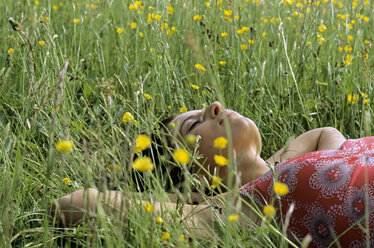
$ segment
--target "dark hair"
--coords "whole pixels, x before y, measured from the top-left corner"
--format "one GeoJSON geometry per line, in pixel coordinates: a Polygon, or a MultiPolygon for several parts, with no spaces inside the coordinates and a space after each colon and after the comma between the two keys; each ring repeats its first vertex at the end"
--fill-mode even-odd
{"type": "MultiPolygon", "coordinates": [[[[166,126],[175,118],[173,117],[169,117],[160,122],[160,123],[157,127],[157,131],[153,132],[151,136],[151,146],[142,152],[142,155],[145,156],[150,157],[155,165],[155,169],[152,173],[159,179],[161,184],[166,191],[170,191],[174,188],[180,189],[178,190],[183,191],[182,184],[184,180],[183,172],[181,168],[172,164],[167,162],[169,160],[162,157],[167,158],[169,154],[166,147],[173,147],[168,136],[170,133],[166,126]]],[[[152,185],[147,185],[143,173],[131,169],[130,174],[136,190],[141,192],[149,189],[152,185]]],[[[138,156],[136,153],[134,156],[134,161],[138,156]]]]}

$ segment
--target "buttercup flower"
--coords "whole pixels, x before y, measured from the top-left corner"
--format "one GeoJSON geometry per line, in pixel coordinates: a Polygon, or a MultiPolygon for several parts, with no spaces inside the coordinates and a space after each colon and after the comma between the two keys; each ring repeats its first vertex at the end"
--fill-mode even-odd
{"type": "Polygon", "coordinates": [[[163,222],[163,218],[159,217],[155,217],[157,218],[155,220],[157,224],[162,224],[163,222]]]}
{"type": "Polygon", "coordinates": [[[56,145],[56,149],[60,152],[63,153],[67,153],[71,151],[73,147],[73,142],[68,140],[61,140],[63,141],[59,141],[56,145]]]}
{"type": "Polygon", "coordinates": [[[116,31],[118,34],[122,34],[123,33],[123,29],[121,28],[117,28],[116,31]]]}
{"type": "Polygon", "coordinates": [[[244,44],[243,43],[240,47],[242,51],[243,50],[244,51],[248,49],[248,45],[244,44]]]}
{"type": "Polygon", "coordinates": [[[264,205],[263,212],[267,217],[271,217],[274,216],[275,212],[276,212],[275,208],[271,205],[266,205],[265,207],[264,205]]]}
{"type": "Polygon", "coordinates": [[[318,27],[318,30],[321,32],[325,32],[327,29],[325,25],[324,24],[320,24],[318,27]]]}
{"type": "Polygon", "coordinates": [[[144,150],[146,149],[150,146],[151,142],[151,140],[148,136],[144,135],[138,135],[136,139],[136,143],[135,150],[140,150],[135,152],[141,152],[139,151],[144,150]]]}
{"type": "Polygon", "coordinates": [[[123,115],[122,122],[128,123],[126,122],[134,121],[134,118],[130,112],[127,112],[123,115]]]}
{"type": "Polygon", "coordinates": [[[195,15],[193,18],[193,20],[198,21],[202,19],[202,16],[200,15],[195,15]]]}
{"type": "Polygon", "coordinates": [[[187,107],[183,107],[179,108],[180,113],[188,112],[186,111],[188,110],[187,107]]]}
{"type": "Polygon", "coordinates": [[[13,48],[9,48],[8,51],[9,54],[13,54],[15,50],[13,48]]]}
{"type": "Polygon", "coordinates": [[[132,165],[132,167],[136,170],[141,172],[152,171],[154,169],[154,165],[149,157],[140,157],[136,158],[132,165]]]}
{"type": "Polygon", "coordinates": [[[363,102],[363,104],[369,104],[371,100],[369,99],[364,99],[363,102]]]}
{"type": "Polygon", "coordinates": [[[226,159],[224,156],[218,155],[214,155],[214,159],[216,164],[220,166],[226,166],[228,163],[227,157],[226,159]]]}
{"type": "Polygon", "coordinates": [[[81,21],[77,18],[74,18],[73,22],[76,24],[79,24],[80,22],[81,21]]]}
{"type": "Polygon", "coordinates": [[[170,233],[168,232],[164,232],[162,236],[161,237],[161,241],[165,241],[169,239],[170,237],[170,233]]]}
{"type": "Polygon", "coordinates": [[[136,29],[137,25],[135,22],[132,22],[130,25],[131,29],[136,29]]]}
{"type": "Polygon", "coordinates": [[[224,137],[219,137],[215,139],[214,142],[214,147],[220,149],[225,149],[227,145],[227,141],[228,142],[226,138],[224,137]]]}
{"type": "Polygon", "coordinates": [[[45,41],[42,40],[37,43],[41,46],[44,46],[45,45],[45,41]]]}
{"type": "Polygon", "coordinates": [[[228,218],[229,222],[237,222],[235,221],[239,220],[239,215],[235,214],[230,214],[228,218]]]}
{"type": "Polygon", "coordinates": [[[224,10],[224,15],[227,16],[231,16],[233,12],[231,11],[233,10],[224,10]]]}
{"type": "Polygon", "coordinates": [[[214,189],[215,188],[221,183],[222,180],[223,179],[217,176],[213,176],[212,179],[212,183],[210,187],[214,189]]]}
{"type": "Polygon", "coordinates": [[[193,85],[195,84],[190,83],[190,87],[196,90],[200,89],[199,88],[199,86],[197,85],[193,85]]]}
{"type": "Polygon", "coordinates": [[[274,185],[273,189],[275,193],[279,196],[283,196],[289,193],[289,189],[287,185],[281,182],[275,182],[274,185]]]}
{"type": "Polygon", "coordinates": [[[188,164],[190,160],[190,157],[187,151],[183,149],[179,149],[174,152],[174,157],[176,161],[184,165],[188,164]]]}
{"type": "Polygon", "coordinates": [[[70,179],[66,177],[67,178],[62,179],[62,182],[66,185],[70,183],[72,181],[70,179]]]}
{"type": "Polygon", "coordinates": [[[221,32],[221,37],[227,37],[228,35],[228,33],[227,32],[223,32],[222,34],[221,32]]]}
{"type": "Polygon", "coordinates": [[[206,71],[206,68],[200,64],[195,64],[195,68],[199,70],[206,71]]]}
{"type": "Polygon", "coordinates": [[[153,205],[151,203],[147,202],[144,207],[147,212],[152,212],[153,210],[153,205]]]}
{"type": "Polygon", "coordinates": [[[225,61],[219,61],[219,64],[222,66],[224,66],[228,63],[225,61]]]}

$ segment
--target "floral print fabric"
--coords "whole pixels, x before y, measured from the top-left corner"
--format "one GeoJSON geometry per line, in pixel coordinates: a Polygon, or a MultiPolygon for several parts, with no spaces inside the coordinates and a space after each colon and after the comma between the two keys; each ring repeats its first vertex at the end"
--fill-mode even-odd
{"type": "Polygon", "coordinates": [[[354,248],[359,247],[366,247],[366,244],[374,245],[374,227],[374,136],[353,140],[347,140],[338,150],[330,150],[316,151],[293,158],[277,165],[274,171],[269,171],[261,177],[245,185],[240,189],[240,193],[249,197],[262,209],[266,204],[273,204],[277,209],[278,216],[285,216],[292,203],[294,207],[287,232],[288,236],[297,245],[308,233],[312,236],[313,240],[309,247],[326,247],[335,242],[331,247],[337,246],[354,248]],[[289,187],[289,193],[278,200],[273,191],[273,186],[275,178],[289,187]]]}

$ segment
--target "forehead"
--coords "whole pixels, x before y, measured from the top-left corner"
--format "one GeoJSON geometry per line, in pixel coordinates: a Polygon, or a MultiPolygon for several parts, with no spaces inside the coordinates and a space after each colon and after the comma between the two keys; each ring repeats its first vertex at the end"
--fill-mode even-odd
{"type": "Polygon", "coordinates": [[[194,111],[189,111],[180,115],[179,115],[173,119],[170,123],[175,123],[176,125],[182,123],[183,121],[191,116],[201,113],[202,110],[192,110],[194,111]]]}

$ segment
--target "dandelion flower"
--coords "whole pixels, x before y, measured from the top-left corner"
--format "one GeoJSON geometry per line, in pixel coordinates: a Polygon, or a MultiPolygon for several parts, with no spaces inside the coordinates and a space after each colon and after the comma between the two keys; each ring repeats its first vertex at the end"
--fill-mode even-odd
{"type": "Polygon", "coordinates": [[[173,154],[176,161],[184,165],[188,164],[190,160],[190,157],[187,151],[183,149],[178,149],[173,153],[175,154],[173,154]]]}
{"type": "Polygon", "coordinates": [[[229,222],[233,222],[232,223],[237,221],[238,219],[239,221],[239,215],[235,214],[230,214],[228,218],[229,222]]]}
{"type": "Polygon", "coordinates": [[[226,166],[228,163],[227,157],[226,159],[224,156],[218,155],[214,155],[214,159],[216,164],[220,166],[226,166]]]}
{"type": "Polygon", "coordinates": [[[219,61],[219,64],[222,66],[224,66],[228,63],[225,61],[219,61]]]}
{"type": "Polygon", "coordinates": [[[195,68],[199,70],[206,71],[206,69],[203,65],[199,64],[195,64],[195,68]]]}
{"type": "Polygon", "coordinates": [[[170,233],[168,232],[164,232],[161,237],[161,241],[165,241],[169,239],[170,237],[170,233]]]}
{"type": "Polygon", "coordinates": [[[136,170],[141,172],[152,171],[154,169],[154,165],[149,157],[139,157],[133,162],[132,167],[136,170]]]}
{"type": "Polygon", "coordinates": [[[248,49],[248,46],[246,44],[242,44],[240,47],[242,51],[243,50],[244,51],[248,49]]]}
{"type": "Polygon", "coordinates": [[[371,100],[369,99],[364,99],[363,102],[363,104],[369,104],[371,100]]]}
{"type": "Polygon", "coordinates": [[[80,19],[76,18],[75,17],[73,21],[75,25],[76,24],[79,24],[80,23],[80,19]]]}
{"type": "Polygon", "coordinates": [[[67,153],[71,151],[73,147],[73,142],[69,140],[61,140],[63,141],[59,141],[56,145],[56,149],[60,152],[63,153],[67,153]]]}
{"type": "Polygon", "coordinates": [[[41,46],[44,46],[45,45],[45,41],[42,40],[37,43],[41,46]]]}
{"type": "Polygon", "coordinates": [[[224,137],[219,137],[215,139],[214,142],[214,147],[219,149],[223,149],[226,148],[228,140],[227,142],[227,139],[224,137]]]}
{"type": "Polygon", "coordinates": [[[221,37],[227,37],[228,35],[228,33],[227,32],[223,32],[222,34],[221,32],[221,37]]]}
{"type": "Polygon", "coordinates": [[[135,22],[132,22],[130,25],[131,29],[136,29],[137,25],[135,22]]]}
{"type": "Polygon", "coordinates": [[[353,36],[352,35],[348,35],[347,37],[347,41],[350,42],[354,40],[353,36]]]}
{"type": "Polygon", "coordinates": [[[148,202],[147,202],[144,207],[147,212],[149,213],[153,211],[153,209],[154,209],[152,204],[148,202]]]}
{"type": "Polygon", "coordinates": [[[275,208],[271,205],[266,205],[265,207],[264,205],[263,212],[267,217],[271,217],[274,216],[275,212],[276,212],[275,208]]]}
{"type": "Polygon", "coordinates": [[[13,54],[15,50],[13,48],[9,48],[8,50],[8,54],[13,54]]]}
{"type": "Polygon", "coordinates": [[[199,88],[199,86],[197,85],[193,85],[195,84],[190,83],[190,87],[196,90],[200,89],[199,88]]]}
{"type": "Polygon", "coordinates": [[[122,122],[128,123],[126,122],[134,121],[134,118],[130,112],[126,112],[123,116],[122,118],[122,122]]]}
{"type": "Polygon", "coordinates": [[[72,181],[70,179],[66,177],[67,178],[62,179],[62,182],[66,185],[70,183],[72,181]]]}
{"type": "Polygon", "coordinates": [[[289,193],[289,189],[287,185],[281,182],[275,182],[274,185],[273,189],[275,193],[279,196],[283,196],[289,193]]]}
{"type": "Polygon", "coordinates": [[[129,10],[133,11],[137,9],[138,6],[133,4],[130,4],[129,6],[129,10]]]}

